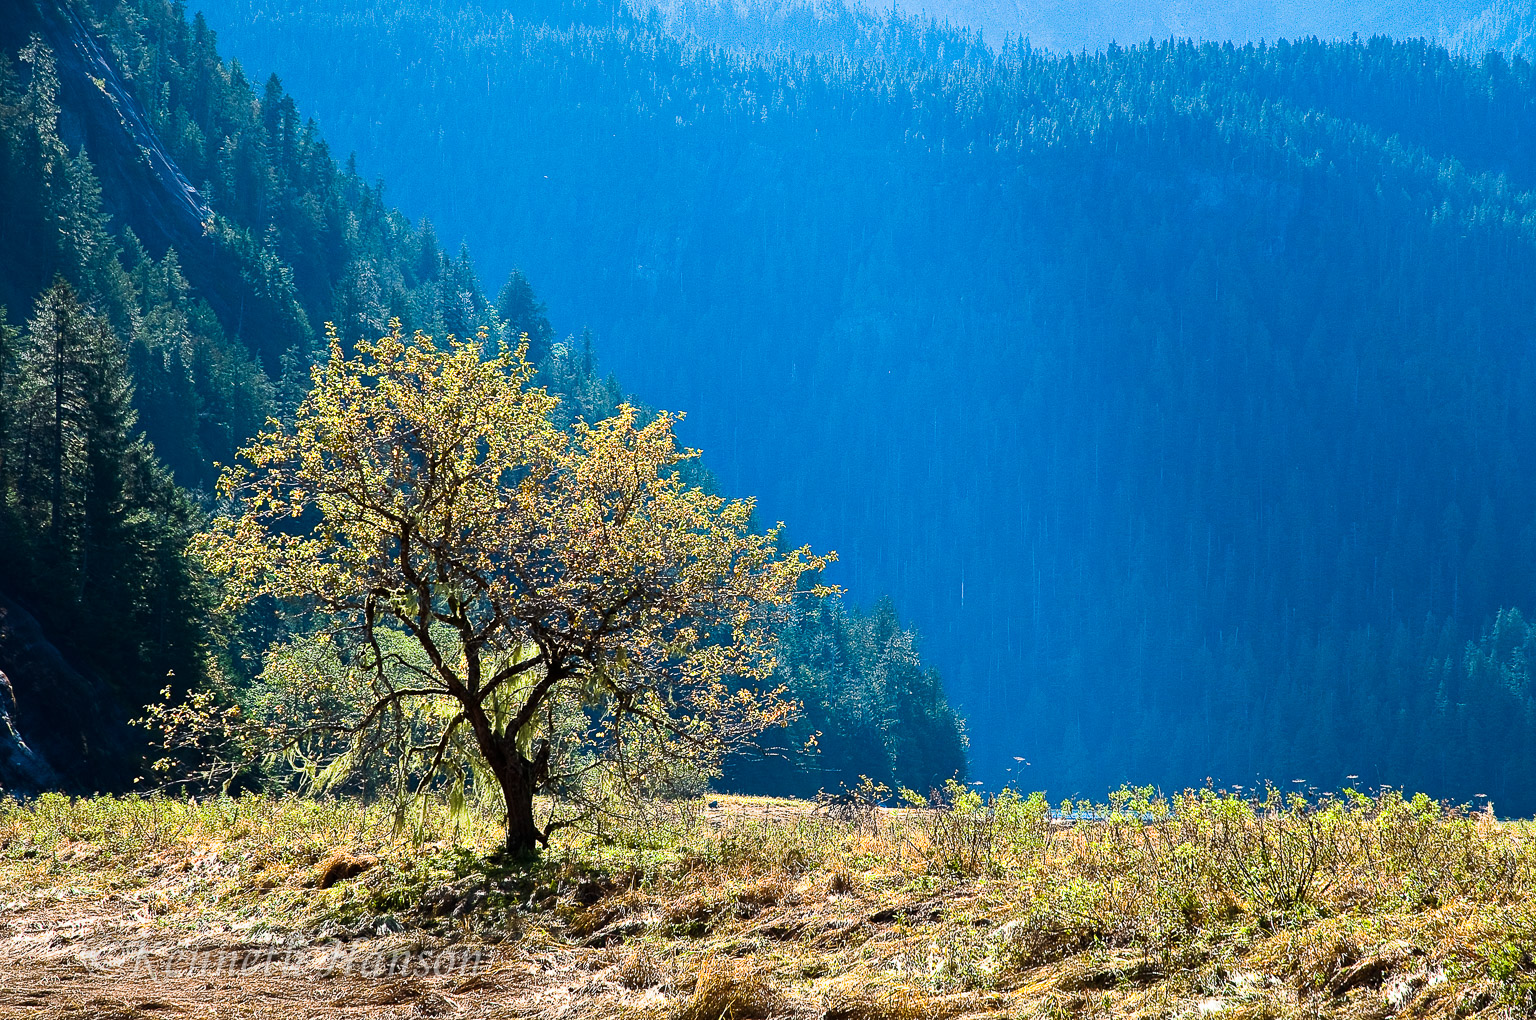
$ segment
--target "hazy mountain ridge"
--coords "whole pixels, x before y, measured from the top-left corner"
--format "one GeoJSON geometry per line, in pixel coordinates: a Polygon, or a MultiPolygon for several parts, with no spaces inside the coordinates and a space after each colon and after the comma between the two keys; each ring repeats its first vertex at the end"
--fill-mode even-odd
{"type": "Polygon", "coordinates": [[[1374,37],[1449,39],[1470,19],[1483,17],[1484,0],[1417,0],[1389,5],[1360,0],[1330,3],[1267,0],[1239,4],[1182,0],[960,0],[852,3],[845,9],[834,3],[747,3],[724,0],[672,1],[654,5],[672,26],[686,25],[711,41],[738,45],[745,37],[766,48],[786,44],[805,49],[824,49],[826,36],[844,23],[896,14],[922,22],[931,20],[982,33],[992,47],[1027,39],[1032,46],[1058,53],[1095,52],[1112,43],[1122,46],[1173,39],[1243,44],[1315,37],[1325,40],[1374,37]],[[807,22],[820,22],[814,31],[807,30],[807,22]]]}
{"type": "Polygon", "coordinates": [[[1487,8],[1481,1],[1381,5],[1372,3],[1314,4],[1269,2],[1239,5],[1204,3],[1156,3],[1116,0],[1097,3],[1000,3],[989,0],[959,0],[931,5],[844,4],[839,1],[751,3],[740,0],[669,0],[661,3],[638,2],[633,7],[643,15],[654,10],[670,32],[728,48],[756,52],[798,51],[858,57],[872,55],[880,47],[873,45],[891,19],[941,23],[962,31],[980,32],[991,49],[1022,42],[1056,53],[1095,52],[1112,43],[1122,46],[1173,39],[1245,44],[1307,39],[1338,40],[1383,36],[1401,40],[1422,38],[1441,43],[1455,53],[1476,60],[1491,50],[1529,59],[1536,50],[1536,7],[1527,0],[1497,0],[1487,8]]]}

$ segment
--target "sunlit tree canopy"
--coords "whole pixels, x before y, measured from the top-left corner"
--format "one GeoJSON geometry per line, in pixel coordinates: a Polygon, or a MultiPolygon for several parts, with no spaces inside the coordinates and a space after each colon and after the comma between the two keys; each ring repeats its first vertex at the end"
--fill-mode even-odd
{"type": "Polygon", "coordinates": [[[336,335],[291,426],[260,433],[218,485],[226,507],[197,542],[202,559],[220,577],[231,609],[265,595],[328,622],[307,670],[291,653],[268,666],[268,681],[285,685],[290,711],[276,714],[279,743],[323,782],[333,782],[371,752],[387,749],[412,761],[420,784],[447,769],[492,779],[506,804],[509,850],[527,852],[572,818],[567,812],[538,825],[532,809],[536,792],[561,793],[568,813],[590,807],[594,788],[639,787],[680,765],[709,772],[721,754],[791,716],[796,706],[771,684],[775,624],[799,592],[801,578],[824,567],[832,557],[780,549],[779,530],[754,531],[751,500],[729,500],[687,485],[676,469],[697,452],[678,448],[672,414],[643,418],[628,404],[607,420],[560,429],[549,420],[557,399],[535,385],[523,349],[477,341],[404,336],[397,322],[389,334],[348,356],[336,335]]]}

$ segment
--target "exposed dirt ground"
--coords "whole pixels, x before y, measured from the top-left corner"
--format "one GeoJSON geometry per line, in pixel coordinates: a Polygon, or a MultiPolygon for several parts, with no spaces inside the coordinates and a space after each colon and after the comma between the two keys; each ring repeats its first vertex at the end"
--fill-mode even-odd
{"type": "Polygon", "coordinates": [[[127,904],[65,897],[54,902],[7,909],[0,921],[0,1018],[238,1018],[529,1017],[615,1015],[644,1004],[647,993],[626,988],[618,981],[623,961],[613,954],[595,950],[541,951],[532,956],[516,947],[499,947],[405,934],[296,947],[243,941],[235,931],[206,931],[177,939],[127,904]]]}
{"type": "MultiPolygon", "coordinates": [[[[553,1018],[652,1014],[667,1003],[670,974],[654,973],[636,979],[632,954],[620,951],[517,941],[494,945],[479,940],[383,930],[378,936],[309,942],[252,940],[220,910],[195,919],[161,917],[142,895],[103,895],[95,888],[61,887],[15,899],[0,887],[0,1018],[168,1018],[384,1018],[388,1017],[553,1018]]],[[[763,801],[706,808],[703,819],[717,826],[728,816],[777,823],[807,815],[811,805],[763,801]]]]}

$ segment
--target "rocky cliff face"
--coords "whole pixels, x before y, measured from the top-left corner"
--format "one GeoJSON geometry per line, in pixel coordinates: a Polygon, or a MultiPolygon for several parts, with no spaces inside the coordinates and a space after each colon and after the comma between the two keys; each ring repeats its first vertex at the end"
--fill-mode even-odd
{"type": "Polygon", "coordinates": [[[59,81],[60,135],[71,153],[84,148],[101,187],[104,209],[113,216],[114,229],[130,228],[150,253],[158,258],[171,248],[177,252],[182,270],[227,327],[240,320],[242,308],[264,300],[210,231],[215,215],[204,197],[180,170],[108,49],[81,15],[64,0],[0,0],[0,48],[14,52],[36,34],[55,54],[59,81]]]}
{"type": "Polygon", "coordinates": [[[47,638],[37,620],[22,606],[0,593],[0,788],[12,793],[27,794],[50,788],[74,793],[121,792],[131,785],[142,757],[143,737],[124,722],[134,714],[106,679],[87,676],[71,665],[47,638]]]}
{"type": "Polygon", "coordinates": [[[203,241],[204,225],[214,216],[210,207],[177,166],[103,48],[82,18],[69,5],[46,5],[40,10],[45,37],[58,58],[64,109],[69,115],[64,126],[66,134],[76,134],[90,147],[98,175],[105,171],[122,177],[120,196],[145,234],[182,246],[203,241]]]}
{"type": "Polygon", "coordinates": [[[13,688],[7,676],[0,671],[0,791],[24,795],[52,788],[57,785],[58,780],[50,765],[30,747],[17,729],[14,718],[16,710],[13,688]]]}

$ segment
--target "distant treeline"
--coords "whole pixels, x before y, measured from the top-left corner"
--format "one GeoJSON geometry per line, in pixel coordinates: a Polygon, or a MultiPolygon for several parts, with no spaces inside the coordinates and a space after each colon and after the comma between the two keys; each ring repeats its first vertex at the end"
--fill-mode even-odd
{"type": "Polygon", "coordinates": [[[1448,45],[1453,49],[1475,59],[1491,51],[1498,51],[1509,57],[1522,58],[1528,62],[1536,58],[1536,5],[1527,0],[1494,0],[1486,9],[1467,21],[1449,37],[1448,45]]]}

